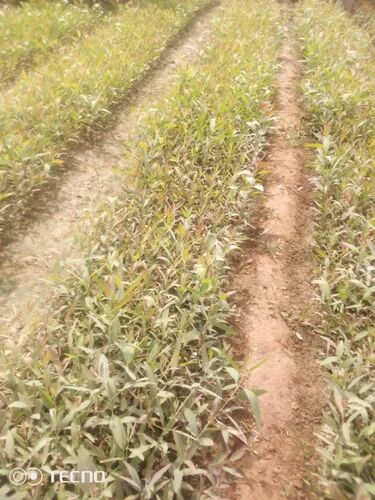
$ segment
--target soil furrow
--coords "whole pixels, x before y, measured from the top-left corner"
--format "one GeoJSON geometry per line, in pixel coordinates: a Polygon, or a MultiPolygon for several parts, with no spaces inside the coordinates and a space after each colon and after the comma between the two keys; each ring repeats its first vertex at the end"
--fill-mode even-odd
{"type": "Polygon", "coordinates": [[[119,117],[117,126],[93,147],[84,149],[76,154],[72,161],[76,167],[64,175],[53,197],[47,194],[47,199],[40,201],[44,205],[41,213],[35,214],[26,232],[6,247],[0,256],[2,261],[0,268],[1,281],[0,288],[0,325],[3,337],[10,337],[46,313],[50,288],[48,282],[49,277],[66,258],[73,258],[78,250],[74,243],[74,237],[80,222],[84,221],[84,215],[102,198],[111,194],[109,190],[117,171],[127,167],[121,156],[125,144],[136,132],[136,126],[140,115],[152,107],[154,102],[164,94],[173,82],[180,67],[196,57],[208,40],[213,19],[218,10],[220,2],[214,2],[209,10],[205,9],[195,20],[186,31],[181,41],[167,51],[163,61],[148,79],[119,117]]]}
{"type": "Polygon", "coordinates": [[[254,222],[259,229],[234,273],[234,287],[245,298],[240,302],[241,316],[239,328],[249,354],[244,367],[244,381],[247,388],[265,389],[266,393],[260,397],[262,425],[255,437],[254,451],[243,469],[244,479],[238,486],[236,498],[263,500],[312,497],[311,486],[305,472],[308,461],[314,456],[312,447],[314,426],[319,422],[321,406],[319,402],[320,374],[314,362],[316,346],[311,329],[307,328],[303,319],[311,316],[308,311],[312,306],[312,288],[311,249],[312,245],[311,198],[312,189],[306,168],[306,151],[300,144],[303,112],[299,103],[299,82],[302,70],[298,57],[294,28],[292,18],[286,26],[286,41],[282,51],[277,104],[278,123],[267,159],[271,173],[266,188],[265,201],[258,211],[266,214],[263,220],[254,222]],[[263,360],[263,364],[253,371],[251,367],[263,360]]]}

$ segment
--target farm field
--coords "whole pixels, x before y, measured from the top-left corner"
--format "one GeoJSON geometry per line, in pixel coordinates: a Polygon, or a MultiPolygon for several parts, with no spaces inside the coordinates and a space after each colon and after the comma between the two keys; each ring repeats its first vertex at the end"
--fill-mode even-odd
{"type": "Polygon", "coordinates": [[[176,32],[185,25],[196,9],[205,4],[205,0],[194,0],[187,4],[176,0],[166,3],[169,8],[136,0],[119,8],[119,12],[103,21],[101,26],[79,44],[75,44],[59,58],[50,57],[46,63],[33,71],[24,74],[4,96],[0,119],[0,164],[2,168],[1,189],[1,213],[3,225],[17,219],[17,215],[23,212],[31,195],[47,182],[54,170],[62,168],[68,148],[76,144],[80,137],[87,135],[93,128],[108,121],[111,115],[110,109],[131,90],[176,32]],[[139,39],[145,40],[140,48],[139,39]],[[127,38],[130,31],[133,37],[127,38]]]}
{"type": "Polygon", "coordinates": [[[320,0],[291,2],[251,0],[131,0],[127,2],[55,2],[31,0],[0,5],[0,165],[1,169],[0,350],[0,498],[231,499],[372,499],[375,495],[375,344],[375,255],[374,251],[375,135],[375,52],[372,2],[342,3],[320,0]]]}

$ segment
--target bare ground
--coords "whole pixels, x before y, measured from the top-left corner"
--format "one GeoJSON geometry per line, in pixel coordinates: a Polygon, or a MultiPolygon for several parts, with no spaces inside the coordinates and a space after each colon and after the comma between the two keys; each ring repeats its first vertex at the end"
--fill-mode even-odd
{"type": "Polygon", "coordinates": [[[113,177],[118,170],[128,168],[121,157],[124,145],[136,132],[136,126],[141,114],[150,109],[159,97],[167,92],[176,77],[178,68],[195,58],[208,40],[213,19],[221,2],[214,2],[209,10],[202,11],[184,34],[181,40],[166,52],[162,62],[147,80],[130,105],[125,108],[119,117],[117,126],[95,145],[78,152],[72,160],[73,168],[61,177],[59,185],[44,198],[41,194],[38,211],[29,222],[27,230],[6,247],[0,255],[0,332],[2,337],[11,338],[48,312],[48,301],[50,293],[49,276],[57,270],[66,259],[77,255],[78,249],[74,242],[75,234],[86,213],[102,198],[112,194],[108,191],[113,184],[113,177]]]}
{"type": "Polygon", "coordinates": [[[306,323],[311,316],[311,309],[317,307],[313,300],[311,257],[312,244],[311,185],[308,179],[306,151],[301,145],[303,111],[299,103],[299,83],[302,69],[298,57],[293,23],[291,19],[287,26],[286,41],[281,54],[281,71],[279,76],[277,109],[278,119],[277,129],[271,144],[267,160],[271,173],[266,189],[264,205],[258,207],[257,212],[266,214],[263,220],[251,221],[257,227],[251,242],[234,272],[234,287],[238,293],[241,314],[239,324],[241,350],[249,353],[244,362],[243,373],[245,387],[263,389],[267,392],[260,397],[262,424],[259,432],[255,433],[254,448],[243,468],[244,479],[237,485],[235,499],[269,500],[285,498],[302,499],[314,498],[312,483],[308,472],[309,464],[314,458],[314,430],[319,427],[321,408],[321,375],[315,362],[317,346],[312,330],[306,323]],[[253,371],[252,366],[263,360],[263,364],[253,371]]]}

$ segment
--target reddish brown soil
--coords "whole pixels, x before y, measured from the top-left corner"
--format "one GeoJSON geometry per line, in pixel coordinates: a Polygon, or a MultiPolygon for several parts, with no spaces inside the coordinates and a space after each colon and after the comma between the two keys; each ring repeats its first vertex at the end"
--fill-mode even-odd
{"type": "Polygon", "coordinates": [[[313,494],[308,472],[309,462],[313,457],[314,429],[320,420],[321,404],[320,400],[321,382],[319,370],[314,362],[316,345],[312,330],[304,325],[304,318],[311,318],[310,308],[318,307],[313,303],[311,257],[312,236],[311,197],[312,187],[308,179],[306,150],[300,145],[303,113],[299,103],[299,82],[302,70],[295,47],[295,36],[292,21],[287,27],[287,40],[282,51],[277,108],[278,126],[269,151],[268,159],[271,172],[266,188],[264,205],[258,207],[258,212],[266,214],[263,221],[257,222],[258,226],[253,242],[246,250],[234,274],[234,285],[241,296],[241,318],[239,328],[243,341],[243,347],[249,354],[244,364],[243,374],[246,387],[266,390],[260,398],[262,426],[255,440],[254,449],[243,468],[244,480],[237,485],[235,498],[246,500],[268,500],[286,498],[312,498],[313,494]],[[263,364],[253,371],[252,366],[262,360],[263,364]]]}

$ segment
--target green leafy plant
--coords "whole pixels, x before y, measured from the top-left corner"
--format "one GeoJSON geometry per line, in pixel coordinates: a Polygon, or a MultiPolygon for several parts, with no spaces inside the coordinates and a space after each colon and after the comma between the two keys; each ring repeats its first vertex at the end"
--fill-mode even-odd
{"type": "MultiPolygon", "coordinates": [[[[3,393],[1,438],[7,445],[0,461],[3,473],[11,466],[32,464],[44,471],[68,467],[103,468],[109,480],[95,495],[99,498],[199,498],[207,487],[216,485],[219,469],[236,478],[235,462],[248,442],[238,422],[245,399],[258,417],[257,390],[241,392],[239,372],[230,352],[231,316],[227,278],[228,257],[239,250],[252,201],[258,194],[262,172],[256,172],[256,159],[267,143],[267,135],[273,123],[272,107],[263,105],[272,101],[278,69],[275,58],[281,35],[279,5],[252,0],[232,0],[224,4],[213,28],[210,46],[195,63],[183,69],[169,95],[144,117],[137,140],[124,151],[130,166],[113,181],[113,195],[90,215],[81,241],[83,258],[71,263],[70,275],[58,277],[55,312],[42,324],[7,345],[1,356],[3,393]]],[[[49,493],[66,494],[66,484],[50,486],[49,493]]],[[[89,498],[91,493],[83,490],[79,498],[89,498]]],[[[17,493],[27,495],[26,489],[18,488],[17,493]]]]}
{"type": "Polygon", "coordinates": [[[328,386],[330,395],[329,409],[326,413],[324,426],[320,434],[324,464],[322,483],[328,498],[372,498],[375,494],[375,382],[374,371],[375,349],[375,250],[374,246],[375,226],[374,194],[375,190],[375,131],[374,54],[369,35],[355,24],[355,20],[340,10],[339,6],[312,0],[307,0],[299,7],[298,23],[307,69],[303,86],[317,153],[314,165],[316,172],[316,200],[318,284],[321,292],[321,326],[318,330],[327,341],[327,357],[321,362],[329,374],[328,386]]]}
{"type": "Polygon", "coordinates": [[[193,0],[186,3],[181,0],[160,0],[149,2],[142,0],[135,0],[119,7],[116,14],[107,17],[92,35],[59,53],[59,58],[49,58],[47,63],[36,70],[24,74],[6,95],[0,113],[0,223],[15,220],[22,211],[28,198],[63,167],[66,152],[93,129],[109,121],[114,105],[128,95],[171,40],[188,22],[199,8],[206,4],[208,0],[193,0]]]}

